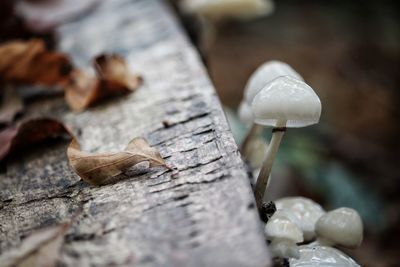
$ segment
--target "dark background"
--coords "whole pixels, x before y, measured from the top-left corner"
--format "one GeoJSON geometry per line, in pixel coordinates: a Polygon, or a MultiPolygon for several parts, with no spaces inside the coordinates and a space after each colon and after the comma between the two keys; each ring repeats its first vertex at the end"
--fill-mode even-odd
{"type": "MultiPolygon", "coordinates": [[[[248,21],[224,21],[216,24],[216,39],[207,45],[208,49],[201,49],[211,77],[223,104],[234,112],[242,98],[244,86],[251,73],[263,62],[275,59],[289,63],[314,89],[321,98],[323,110],[320,124],[303,129],[290,129],[284,139],[273,173],[275,183],[283,183],[275,189],[276,196],[301,195],[312,198],[320,203],[327,209],[343,206],[353,207],[362,215],[365,226],[365,241],[360,249],[346,251],[363,266],[400,266],[399,250],[400,220],[400,109],[400,24],[399,9],[394,1],[300,1],[276,0],[275,11],[272,15],[248,21]]],[[[185,21],[195,41],[202,38],[192,32],[199,32],[192,20],[185,21]]]]}

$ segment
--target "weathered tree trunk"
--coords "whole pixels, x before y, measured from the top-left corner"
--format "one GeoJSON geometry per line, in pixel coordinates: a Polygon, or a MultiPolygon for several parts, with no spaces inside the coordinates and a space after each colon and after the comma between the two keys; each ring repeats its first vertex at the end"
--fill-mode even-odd
{"type": "Polygon", "coordinates": [[[145,83],[138,91],[126,97],[105,103],[80,114],[70,113],[63,100],[40,100],[30,105],[31,114],[51,116],[62,120],[74,130],[85,151],[109,151],[121,149],[135,136],[143,136],[154,146],[158,148],[165,159],[180,171],[176,176],[161,168],[153,169],[150,173],[138,174],[132,169],[124,174],[125,178],[110,185],[95,187],[82,183],[69,166],[66,155],[67,142],[55,143],[49,147],[29,152],[8,163],[7,170],[0,174],[0,251],[4,251],[21,243],[22,238],[36,229],[66,221],[82,206],[82,212],[66,237],[62,250],[60,262],[67,266],[254,266],[267,266],[269,262],[268,254],[247,176],[218,99],[197,54],[187,40],[168,8],[160,1],[146,0],[138,1],[112,0],[104,2],[87,16],[59,28],[60,49],[69,53],[78,66],[87,66],[94,55],[103,52],[115,52],[123,55],[129,63],[132,70],[143,74],[145,83]]]}

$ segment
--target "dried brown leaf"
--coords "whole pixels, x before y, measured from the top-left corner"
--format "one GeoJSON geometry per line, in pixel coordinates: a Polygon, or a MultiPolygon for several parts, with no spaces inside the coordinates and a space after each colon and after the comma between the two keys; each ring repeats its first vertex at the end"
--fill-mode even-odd
{"type": "Polygon", "coordinates": [[[55,85],[64,83],[68,78],[72,67],[68,58],[63,54],[55,52],[49,51],[45,48],[43,41],[36,39],[32,39],[29,41],[12,41],[0,45],[0,80],[7,82],[30,83],[48,85],[55,85]]]}
{"type": "Polygon", "coordinates": [[[157,150],[157,149],[151,147],[145,139],[139,137],[133,139],[123,151],[111,153],[92,153],[81,151],[78,143],[74,138],[73,140],[68,148],[67,152],[70,164],[76,173],[85,181],[91,184],[96,185],[104,184],[110,181],[110,179],[120,174],[128,168],[141,162],[149,162],[150,167],[161,166],[167,167],[165,162],[157,150]]]}
{"type": "Polygon", "coordinates": [[[96,100],[96,91],[98,91],[98,82],[95,78],[90,76],[84,72],[79,70],[75,70],[71,75],[71,76],[65,91],[65,98],[70,108],[75,111],[81,111],[93,104],[96,100]]]}
{"type": "Polygon", "coordinates": [[[65,97],[68,104],[75,111],[81,111],[102,101],[111,97],[124,95],[134,91],[141,85],[142,81],[141,76],[131,74],[123,58],[115,54],[111,55],[102,55],[95,58],[94,65],[96,70],[97,78],[95,78],[84,72],[79,70],[74,71],[66,88],[65,97]]]}
{"type": "Polygon", "coordinates": [[[21,112],[23,109],[23,102],[21,98],[18,94],[15,88],[9,85],[4,88],[2,92],[2,96],[0,104],[0,124],[8,124],[12,122],[17,114],[21,112]]]}
{"type": "Polygon", "coordinates": [[[0,257],[0,267],[20,267],[43,266],[50,267],[55,266],[59,257],[59,253],[64,240],[64,236],[70,227],[70,223],[66,223],[44,229],[43,229],[33,233],[25,239],[19,247],[4,253],[0,257]]]}
{"type": "Polygon", "coordinates": [[[11,126],[0,132],[0,162],[9,155],[21,150],[30,148],[32,146],[47,139],[52,138],[58,137],[65,134],[71,135],[70,131],[60,122],[56,120],[52,119],[31,119],[20,124],[16,126],[11,126]]]}
{"type": "Polygon", "coordinates": [[[132,74],[129,70],[128,66],[123,58],[118,55],[114,54],[103,54],[96,57],[94,61],[94,66],[98,76],[100,80],[108,82],[115,83],[114,87],[115,86],[128,89],[131,91],[135,91],[140,85],[143,81],[141,76],[132,74]]]}

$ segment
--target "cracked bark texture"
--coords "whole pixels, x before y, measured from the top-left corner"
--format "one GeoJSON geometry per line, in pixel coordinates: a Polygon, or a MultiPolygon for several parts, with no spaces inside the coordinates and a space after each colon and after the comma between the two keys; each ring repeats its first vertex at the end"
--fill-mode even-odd
{"type": "Polygon", "coordinates": [[[70,54],[79,67],[89,66],[92,58],[101,52],[117,52],[125,57],[132,71],[142,73],[146,82],[138,91],[128,96],[108,102],[79,114],[71,113],[62,99],[35,100],[29,107],[31,116],[50,116],[63,120],[77,135],[85,151],[113,151],[121,149],[135,136],[143,136],[154,146],[158,148],[168,164],[175,166],[180,171],[176,176],[161,167],[148,173],[141,172],[140,165],[129,169],[115,183],[99,187],[90,186],[82,182],[69,166],[66,155],[67,142],[57,142],[44,148],[22,155],[7,164],[7,169],[0,174],[0,252],[20,244],[24,237],[36,229],[66,221],[82,206],[82,211],[65,239],[60,258],[61,266],[269,266],[269,257],[247,175],[218,99],[198,56],[165,3],[153,0],[115,0],[103,2],[88,15],[57,29],[60,38],[59,49],[70,54]]]}

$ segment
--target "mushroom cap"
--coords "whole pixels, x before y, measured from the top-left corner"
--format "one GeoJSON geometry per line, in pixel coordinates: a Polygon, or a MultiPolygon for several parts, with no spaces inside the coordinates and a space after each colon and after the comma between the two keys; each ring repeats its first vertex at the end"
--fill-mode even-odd
{"type": "Polygon", "coordinates": [[[284,210],[277,210],[269,220],[265,227],[265,232],[267,236],[267,239],[271,240],[278,239],[284,239],[292,241],[295,243],[303,242],[303,234],[300,228],[297,223],[296,218],[288,212],[284,210]]]}
{"type": "Polygon", "coordinates": [[[309,86],[304,82],[288,76],[283,76],[275,79],[266,85],[254,98],[252,105],[253,114],[255,119],[255,123],[268,126],[279,127],[285,126],[288,127],[302,127],[318,123],[321,112],[321,103],[317,95],[310,86],[309,86]],[[285,123],[284,126],[280,124],[285,123]]]}
{"type": "Polygon", "coordinates": [[[285,258],[298,258],[300,257],[299,248],[294,242],[286,239],[274,239],[268,246],[272,256],[274,257],[285,258]]]}
{"type": "Polygon", "coordinates": [[[363,237],[363,224],[358,212],[353,209],[349,208],[339,208],[332,211],[328,212],[319,219],[316,224],[316,233],[318,237],[321,237],[334,245],[341,245],[345,247],[351,248],[355,248],[361,245],[363,237]]]}
{"type": "Polygon", "coordinates": [[[250,105],[257,94],[266,84],[277,78],[281,76],[289,76],[297,79],[303,81],[303,78],[289,65],[283,62],[274,60],[263,63],[260,67],[259,66],[256,70],[251,76],[245,87],[244,96],[246,102],[250,105]]]}
{"type": "Polygon", "coordinates": [[[274,201],[277,209],[284,209],[292,213],[298,220],[300,224],[301,229],[302,229],[305,241],[310,240],[315,236],[315,225],[317,221],[321,216],[325,214],[325,212],[321,206],[317,203],[310,199],[302,197],[286,197],[274,201]]]}
{"type": "Polygon", "coordinates": [[[313,267],[317,266],[322,267],[361,267],[353,259],[342,252],[334,248],[330,247],[320,246],[307,245],[303,245],[299,247],[300,256],[298,260],[293,258],[289,259],[289,265],[292,267],[313,267]]]}
{"type": "Polygon", "coordinates": [[[180,4],[181,9],[185,12],[190,14],[191,13],[197,14],[208,18],[213,20],[217,20],[223,18],[227,18],[250,19],[256,17],[263,16],[272,13],[274,10],[274,3],[270,0],[183,0],[180,4]]]}
{"type": "Polygon", "coordinates": [[[254,119],[251,107],[247,102],[243,101],[242,101],[239,106],[238,113],[240,121],[246,124],[252,124],[254,119]]]}

